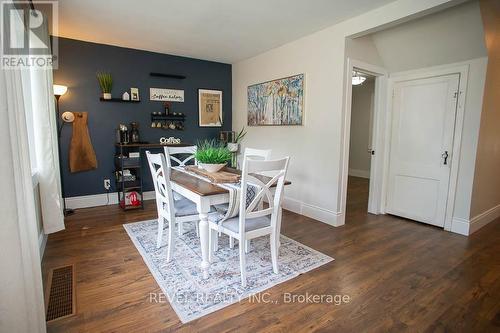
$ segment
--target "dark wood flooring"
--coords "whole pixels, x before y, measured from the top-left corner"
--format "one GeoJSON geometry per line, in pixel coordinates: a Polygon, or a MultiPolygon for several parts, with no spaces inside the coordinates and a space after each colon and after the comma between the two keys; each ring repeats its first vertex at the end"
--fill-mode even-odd
{"type": "Polygon", "coordinates": [[[349,181],[348,212],[345,226],[336,228],[290,212],[284,214],[282,231],[285,235],[335,258],[333,262],[270,289],[271,299],[279,304],[244,300],[185,325],[181,323],[168,303],[151,303],[148,296],[152,292],[159,293],[160,289],[121,224],[153,218],[156,214],[153,202],[147,202],[144,211],[123,212],[116,206],[81,209],[66,219],[67,230],[49,236],[43,262],[44,279],[49,268],[74,263],[76,268],[77,315],[51,323],[48,327],[48,332],[155,332],[159,331],[204,332],[245,332],[268,331],[293,332],[305,331],[368,332],[403,331],[420,332],[485,332],[500,331],[500,220],[491,223],[468,238],[419,223],[390,216],[374,216],[366,213],[368,189],[366,180],[352,177],[349,181]],[[286,292],[298,295],[314,294],[349,295],[350,303],[339,305],[328,303],[283,303],[286,292]]]}

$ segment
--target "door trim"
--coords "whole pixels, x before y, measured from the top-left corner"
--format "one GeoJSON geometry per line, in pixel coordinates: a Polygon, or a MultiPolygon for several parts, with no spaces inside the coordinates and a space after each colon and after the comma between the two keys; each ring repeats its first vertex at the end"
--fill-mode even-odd
{"type": "MultiPolygon", "coordinates": [[[[396,73],[391,74],[388,81],[387,98],[388,101],[387,106],[387,120],[392,120],[392,96],[395,83],[405,81],[455,74],[459,74],[459,94],[457,104],[451,161],[451,166],[447,200],[445,213],[444,230],[451,231],[452,228],[456,189],[458,180],[458,175],[460,156],[460,151],[464,121],[465,107],[465,99],[468,79],[469,63],[457,63],[452,64],[396,73]]],[[[389,139],[385,141],[384,158],[387,164],[389,160],[390,136],[391,127],[386,126],[385,137],[389,139]]],[[[383,184],[383,198],[382,198],[384,210],[386,205],[387,197],[388,167],[384,169],[383,184]]]]}

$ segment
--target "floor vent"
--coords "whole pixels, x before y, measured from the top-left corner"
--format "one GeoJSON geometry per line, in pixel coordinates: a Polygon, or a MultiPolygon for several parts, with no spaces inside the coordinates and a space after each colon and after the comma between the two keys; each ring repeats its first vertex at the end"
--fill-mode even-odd
{"type": "Polygon", "coordinates": [[[48,301],[46,305],[47,312],[46,317],[47,322],[67,317],[75,314],[75,283],[74,266],[70,265],[50,270],[48,278],[48,301]]]}

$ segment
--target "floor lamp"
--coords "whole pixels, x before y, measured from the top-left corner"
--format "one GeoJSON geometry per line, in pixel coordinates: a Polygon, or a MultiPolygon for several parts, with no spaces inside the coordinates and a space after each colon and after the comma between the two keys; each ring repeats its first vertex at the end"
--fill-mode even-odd
{"type": "Polygon", "coordinates": [[[62,127],[64,123],[61,120],[61,116],[59,110],[59,98],[67,92],[67,87],[62,85],[54,85],[53,88],[56,101],[56,116],[57,134],[58,140],[57,144],[58,148],[59,164],[60,178],[62,195],[63,199],[63,210],[64,216],[72,215],[75,211],[72,209],[67,209],[66,207],[65,194],[63,177],[62,173],[61,152],[60,142],[62,127]]]}

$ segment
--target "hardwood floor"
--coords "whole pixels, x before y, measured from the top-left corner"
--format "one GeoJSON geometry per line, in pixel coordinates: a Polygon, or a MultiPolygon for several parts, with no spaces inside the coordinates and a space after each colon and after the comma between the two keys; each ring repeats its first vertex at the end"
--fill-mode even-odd
{"type": "Polygon", "coordinates": [[[116,206],[81,209],[66,219],[67,230],[49,236],[43,263],[44,279],[49,268],[71,263],[76,265],[77,316],[50,323],[48,332],[149,332],[178,330],[182,332],[203,331],[209,332],[302,331],[377,332],[394,331],[483,332],[500,330],[500,220],[492,222],[469,238],[418,223],[390,216],[376,216],[365,213],[368,190],[367,181],[360,178],[349,178],[347,223],[344,227],[336,228],[290,212],[284,214],[282,231],[285,235],[335,258],[333,262],[269,289],[271,303],[260,303],[246,299],[183,326],[168,303],[149,302],[149,293],[160,293],[159,288],[121,224],[155,218],[155,208],[152,201],[147,202],[144,211],[123,212],[116,206]],[[285,303],[284,293],[299,295],[349,295],[350,302],[339,305],[328,303],[285,303]]]}

